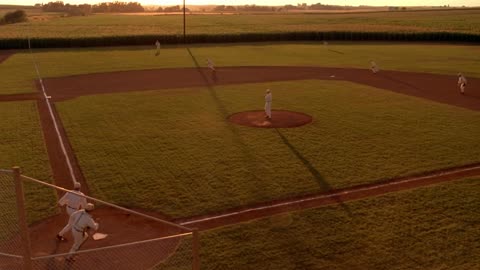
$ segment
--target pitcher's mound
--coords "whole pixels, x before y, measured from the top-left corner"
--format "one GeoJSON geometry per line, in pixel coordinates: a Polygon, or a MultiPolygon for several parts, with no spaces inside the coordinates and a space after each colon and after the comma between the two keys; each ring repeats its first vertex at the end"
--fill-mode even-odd
{"type": "Polygon", "coordinates": [[[236,113],[229,116],[228,120],[233,123],[246,126],[264,128],[290,128],[302,126],[307,124],[312,121],[312,117],[306,114],[297,112],[282,110],[272,110],[272,119],[266,119],[264,111],[259,110],[257,111],[248,111],[236,113]]]}

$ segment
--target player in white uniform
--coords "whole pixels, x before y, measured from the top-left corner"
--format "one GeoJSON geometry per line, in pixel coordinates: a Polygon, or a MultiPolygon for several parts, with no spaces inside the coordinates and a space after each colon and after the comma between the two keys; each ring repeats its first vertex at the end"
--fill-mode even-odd
{"type": "Polygon", "coordinates": [[[271,112],[272,94],[270,90],[271,89],[267,89],[266,91],[265,100],[265,105],[264,109],[265,109],[266,118],[271,119],[272,117],[271,112]]]}
{"type": "Polygon", "coordinates": [[[211,59],[207,59],[207,66],[211,71],[212,80],[215,81],[217,80],[216,73],[216,69],[215,69],[213,61],[211,59]]]}
{"type": "Polygon", "coordinates": [[[370,68],[373,73],[377,73],[379,70],[378,66],[377,65],[374,61],[371,61],[370,64],[370,68]]]}
{"type": "Polygon", "coordinates": [[[463,75],[464,74],[459,73],[458,76],[458,83],[457,83],[460,88],[460,91],[463,96],[465,93],[465,89],[467,84],[467,80],[466,79],[463,75]]]}
{"type": "Polygon", "coordinates": [[[159,41],[157,39],[155,43],[156,47],[156,54],[154,55],[158,56],[160,53],[161,45],[159,41]]]}
{"type": "MultiPolygon", "coordinates": [[[[75,182],[74,186],[74,190],[66,193],[58,202],[60,206],[66,206],[66,211],[69,216],[70,216],[76,211],[87,206],[87,201],[85,197],[79,196],[80,195],[85,195],[80,191],[81,185],[81,184],[77,182],[75,182]]],[[[57,234],[56,238],[60,241],[66,241],[66,240],[63,236],[70,228],[70,227],[69,223],[57,234]]]]}
{"type": "Polygon", "coordinates": [[[67,260],[72,261],[74,260],[73,253],[75,253],[86,240],[89,236],[87,232],[89,228],[97,231],[100,225],[94,221],[90,213],[94,208],[94,204],[88,203],[85,208],[77,211],[73,213],[70,217],[69,222],[74,241],[73,245],[69,252],[71,253],[67,258],[67,260]]]}

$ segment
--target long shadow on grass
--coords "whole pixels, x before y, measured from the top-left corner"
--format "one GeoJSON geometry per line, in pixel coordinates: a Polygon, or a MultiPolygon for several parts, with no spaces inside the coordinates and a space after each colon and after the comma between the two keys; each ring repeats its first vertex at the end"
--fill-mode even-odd
{"type": "MultiPolygon", "coordinates": [[[[229,128],[233,135],[232,138],[235,143],[241,150],[246,158],[247,162],[248,169],[252,172],[251,174],[252,180],[258,183],[262,183],[263,181],[255,176],[254,172],[258,170],[255,160],[255,156],[251,152],[249,148],[242,139],[238,129],[232,125],[225,125],[229,128]]],[[[198,71],[204,80],[209,93],[222,117],[225,119],[228,117],[229,113],[225,106],[222,103],[217,94],[210,81],[202,70],[197,60],[188,47],[187,50],[191,57],[198,71]]]]}
{"type": "MultiPolygon", "coordinates": [[[[333,190],[329,183],[325,180],[318,170],[297,150],[279,130],[276,127],[275,130],[283,142],[289,149],[304,165],[312,175],[323,190],[327,192],[333,190]]],[[[337,197],[334,197],[334,200],[347,212],[349,216],[352,216],[352,213],[349,207],[343,203],[341,199],[337,197]]]]}

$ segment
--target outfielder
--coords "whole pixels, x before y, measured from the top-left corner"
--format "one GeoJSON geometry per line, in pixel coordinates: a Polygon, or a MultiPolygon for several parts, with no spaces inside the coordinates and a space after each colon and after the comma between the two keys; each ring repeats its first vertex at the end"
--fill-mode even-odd
{"type": "Polygon", "coordinates": [[[378,66],[377,65],[374,61],[371,61],[370,64],[370,68],[371,70],[374,74],[378,72],[379,70],[378,66]]]}
{"type": "MultiPolygon", "coordinates": [[[[61,206],[66,205],[66,211],[69,216],[78,210],[87,206],[87,202],[86,198],[78,195],[85,195],[80,191],[81,185],[79,182],[74,182],[74,190],[68,192],[59,200],[58,204],[61,206]]],[[[66,241],[66,239],[62,236],[71,228],[69,223],[57,234],[56,238],[60,241],[66,241]]]]}
{"type": "Polygon", "coordinates": [[[272,94],[270,90],[271,89],[267,89],[266,91],[265,100],[265,106],[264,108],[267,120],[272,118],[271,112],[272,94]]]}
{"type": "Polygon", "coordinates": [[[97,231],[99,227],[99,224],[95,222],[90,214],[90,212],[94,210],[94,206],[92,203],[88,203],[85,208],[77,211],[70,216],[69,222],[74,241],[73,245],[69,252],[71,254],[67,258],[67,260],[72,261],[74,260],[73,253],[75,253],[86,240],[89,236],[87,232],[89,228],[97,231]]]}
{"type": "Polygon", "coordinates": [[[212,80],[216,82],[217,80],[216,73],[216,69],[215,69],[213,61],[211,59],[207,59],[207,66],[211,71],[212,80]]]}
{"type": "Polygon", "coordinates": [[[157,39],[155,43],[156,47],[156,54],[154,55],[158,56],[160,53],[161,45],[159,41],[157,39]]]}
{"type": "Polygon", "coordinates": [[[466,79],[463,75],[464,74],[458,73],[458,83],[457,83],[460,88],[460,91],[463,96],[465,93],[465,88],[467,84],[467,80],[466,79]]]}

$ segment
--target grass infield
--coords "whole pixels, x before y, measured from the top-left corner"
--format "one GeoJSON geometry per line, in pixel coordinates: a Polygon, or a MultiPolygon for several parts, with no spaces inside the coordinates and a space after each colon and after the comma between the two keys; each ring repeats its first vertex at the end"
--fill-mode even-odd
{"type": "Polygon", "coordinates": [[[157,210],[176,218],[218,211],[227,208],[350,186],[480,161],[480,148],[474,147],[480,143],[480,114],[475,112],[346,82],[316,81],[296,81],[216,87],[212,90],[198,88],[83,97],[57,104],[64,125],[87,180],[94,195],[119,204],[157,210]],[[225,120],[230,113],[263,108],[263,95],[266,88],[272,89],[274,94],[274,108],[304,112],[313,116],[313,123],[300,128],[290,129],[258,129],[232,125],[225,120]]]}
{"type": "Polygon", "coordinates": [[[480,268],[480,232],[479,228],[480,218],[478,195],[480,191],[480,178],[473,178],[439,185],[412,190],[346,203],[342,206],[332,206],[286,214],[204,232],[201,235],[201,255],[202,269],[282,269],[286,270],[305,269],[474,269],[480,268]]]}

